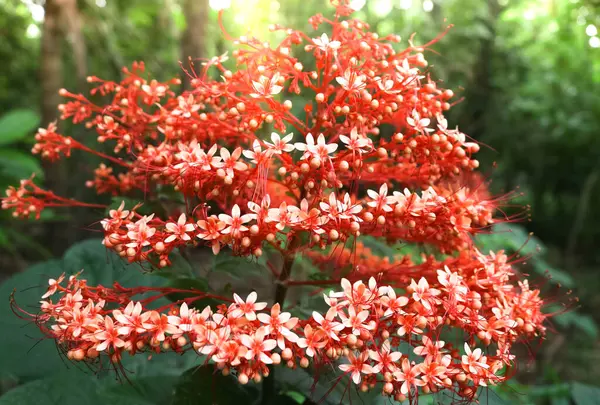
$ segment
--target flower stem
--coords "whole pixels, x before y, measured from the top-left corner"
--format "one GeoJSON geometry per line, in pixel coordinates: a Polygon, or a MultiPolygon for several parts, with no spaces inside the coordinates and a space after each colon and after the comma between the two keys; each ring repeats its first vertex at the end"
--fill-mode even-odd
{"type": "MultiPolygon", "coordinates": [[[[279,303],[282,308],[288,291],[288,286],[286,282],[290,277],[295,255],[295,251],[300,240],[295,234],[290,239],[284,259],[283,266],[276,283],[275,296],[275,303],[279,303]]],[[[273,403],[276,394],[275,379],[275,369],[273,366],[269,366],[269,375],[264,378],[262,388],[262,405],[268,405],[273,403]]]]}

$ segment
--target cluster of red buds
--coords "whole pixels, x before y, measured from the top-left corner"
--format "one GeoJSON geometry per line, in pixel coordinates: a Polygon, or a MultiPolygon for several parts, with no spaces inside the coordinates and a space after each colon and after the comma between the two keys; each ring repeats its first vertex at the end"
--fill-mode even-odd
{"type": "MultiPolygon", "coordinates": [[[[384,394],[399,399],[446,388],[471,398],[477,387],[504,381],[513,362],[512,343],[544,334],[543,302],[525,280],[518,282],[505,254],[483,255],[473,246],[472,235],[488,231],[500,199],[489,197],[484,183],[473,171],[480,164],[472,157],[480,148],[456,128],[450,129],[443,113],[451,107],[452,91],[440,88],[428,72],[424,52],[442,37],[423,45],[397,50],[398,35],[378,36],[364,22],[351,18],[352,10],[346,0],[336,0],[333,20],[319,14],[310,18],[314,35],[275,24],[269,28],[281,40],[276,46],[250,36],[231,38],[223,28],[224,35],[234,43],[234,70],[228,69],[226,54],[190,67],[191,90],[175,93],[179,79],[163,82],[148,78],[142,62],[123,70],[124,79],[118,83],[89,76],[93,95],[111,100],[102,106],[79,94],[60,90],[69,101],[59,106],[62,116],[97,132],[97,148],[58,134],[54,123],[38,132],[33,152],[53,161],[81,150],[105,160],[86,184],[101,194],[140,196],[150,200],[169,192],[180,195],[185,207],[148,215],[122,204],[101,221],[105,245],[125,259],[155,267],[168,267],[172,251],[208,245],[216,255],[226,249],[235,255],[259,257],[267,247],[284,257],[275,304],[266,313],[253,295],[216,308],[194,309],[188,299],[179,306],[152,310],[132,296],[150,288],[94,287],[74,276],[64,288],[59,280],[52,280],[49,294],[61,292],[59,302],[42,301],[41,327],[66,348],[70,359],[95,361],[105,353],[116,363],[123,352],[195,349],[226,373],[235,372],[242,383],[269,375],[268,365],[282,362],[291,367],[332,363],[365,390],[382,381],[384,394]],[[298,285],[321,287],[340,283],[344,291],[324,296],[330,309],[307,320],[295,319],[281,309],[286,288],[298,285]],[[408,243],[428,245],[445,258],[378,257],[362,243],[364,235],[394,244],[408,243]],[[290,269],[296,255],[302,255],[329,276],[329,280],[295,280],[290,269]],[[465,333],[464,350],[440,339],[455,328],[465,333]],[[381,129],[383,125],[394,129],[389,135],[381,129]],[[108,143],[113,153],[102,153],[108,143]]],[[[64,206],[101,207],[57,196],[27,180],[9,190],[1,205],[21,217],[39,214],[45,207],[64,206]]]]}

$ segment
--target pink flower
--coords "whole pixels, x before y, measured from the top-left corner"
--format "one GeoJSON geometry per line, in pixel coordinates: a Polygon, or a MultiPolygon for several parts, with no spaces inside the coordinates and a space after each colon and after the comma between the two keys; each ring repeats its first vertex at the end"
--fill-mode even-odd
{"type": "Polygon", "coordinates": [[[172,234],[165,239],[165,243],[170,243],[174,241],[179,239],[183,241],[188,241],[192,239],[188,234],[188,232],[194,232],[195,228],[193,223],[186,223],[186,218],[185,214],[181,214],[178,219],[177,223],[169,222],[165,225],[166,231],[172,234]]]}
{"type": "Polygon", "coordinates": [[[230,179],[233,179],[235,174],[234,170],[239,171],[245,171],[248,167],[246,163],[239,161],[239,159],[242,154],[242,148],[238,147],[231,153],[225,148],[220,148],[220,154],[222,161],[220,162],[213,163],[213,166],[217,168],[222,168],[230,179]]]}
{"type": "Polygon", "coordinates": [[[407,297],[403,296],[397,297],[394,288],[388,288],[387,292],[387,296],[382,297],[381,300],[382,304],[387,308],[383,316],[389,316],[393,314],[399,314],[403,313],[402,308],[408,304],[409,300],[407,297]]]}
{"type": "Polygon", "coordinates": [[[406,396],[411,390],[413,386],[421,386],[425,385],[425,382],[415,377],[417,377],[420,373],[420,365],[413,365],[412,367],[408,358],[403,358],[401,369],[393,373],[394,378],[396,381],[403,382],[401,386],[401,393],[406,396]]]}
{"type": "Polygon", "coordinates": [[[251,292],[245,302],[239,295],[235,294],[233,295],[235,303],[231,307],[231,316],[235,318],[239,318],[245,316],[249,321],[253,321],[257,319],[256,312],[254,311],[259,311],[265,308],[267,304],[263,302],[256,303],[257,297],[257,292],[251,292]]]}
{"type": "Polygon", "coordinates": [[[291,331],[296,325],[298,322],[298,318],[292,318],[290,313],[286,312],[280,312],[280,306],[277,302],[271,309],[271,315],[264,313],[257,314],[257,318],[261,323],[265,324],[265,333],[269,334],[273,334],[277,336],[277,344],[282,351],[286,348],[284,338],[293,343],[297,341],[298,337],[295,333],[291,331]]]}
{"type": "Polygon", "coordinates": [[[279,231],[284,231],[285,227],[290,225],[293,219],[292,212],[292,206],[288,207],[285,201],[280,204],[279,208],[269,209],[268,216],[265,222],[278,222],[275,226],[279,231]]]}
{"type": "Polygon", "coordinates": [[[274,154],[281,154],[284,152],[290,152],[294,150],[294,145],[289,143],[293,137],[293,133],[291,133],[282,138],[277,133],[273,132],[271,135],[271,139],[273,143],[270,143],[265,141],[265,145],[270,149],[272,149],[274,154]]]}
{"type": "Polygon", "coordinates": [[[145,323],[150,317],[150,312],[146,312],[142,314],[142,306],[140,302],[135,303],[131,300],[124,310],[125,311],[115,310],[113,311],[113,315],[116,321],[119,322],[120,326],[118,330],[120,335],[127,335],[134,331],[138,333],[143,333],[152,326],[145,323]]]}
{"type": "Polygon", "coordinates": [[[220,252],[220,244],[218,240],[222,235],[221,232],[225,227],[226,223],[220,220],[216,217],[212,216],[207,218],[207,220],[201,220],[197,221],[199,231],[196,237],[205,240],[212,241],[212,250],[215,255],[220,252]]]}
{"type": "Polygon", "coordinates": [[[420,356],[425,356],[433,358],[439,354],[439,350],[444,346],[445,342],[440,340],[435,342],[431,340],[428,336],[422,335],[422,345],[414,348],[413,352],[420,356]]]}
{"type": "Polygon", "coordinates": [[[232,207],[231,215],[223,214],[219,214],[218,219],[227,225],[221,232],[223,234],[230,234],[235,237],[241,232],[247,231],[248,229],[244,224],[250,221],[254,218],[253,214],[240,215],[240,207],[236,204],[232,207]]]}
{"type": "Polygon", "coordinates": [[[339,332],[346,327],[341,323],[333,320],[337,314],[329,310],[324,318],[319,312],[313,311],[312,315],[315,322],[320,325],[320,329],[328,335],[332,339],[338,341],[340,340],[337,332],[339,332]]]}
{"type": "Polygon", "coordinates": [[[469,346],[465,341],[464,348],[466,354],[462,356],[462,368],[466,371],[474,375],[480,375],[484,373],[485,369],[488,369],[489,367],[486,356],[484,356],[480,348],[476,348],[472,352],[469,346]]]}
{"type": "Polygon", "coordinates": [[[367,137],[363,135],[359,135],[355,126],[350,133],[350,137],[344,135],[340,135],[340,139],[346,146],[349,149],[360,154],[365,153],[372,149],[373,149],[372,141],[367,137]]]}
{"type": "Polygon", "coordinates": [[[260,361],[265,364],[272,364],[273,362],[268,352],[274,349],[277,345],[276,341],[272,339],[265,340],[266,331],[264,327],[259,327],[252,336],[248,335],[242,335],[240,339],[243,345],[249,349],[245,355],[247,360],[255,359],[260,361]]]}
{"type": "Polygon", "coordinates": [[[317,143],[315,145],[313,134],[307,134],[305,139],[306,143],[299,142],[295,144],[295,149],[305,152],[301,159],[306,159],[310,157],[315,157],[321,160],[329,160],[329,155],[333,153],[337,150],[338,146],[337,144],[326,144],[325,138],[323,134],[320,134],[317,139],[317,143]]]}
{"type": "Polygon", "coordinates": [[[348,316],[342,313],[339,314],[342,319],[342,322],[344,326],[352,329],[352,333],[356,335],[360,335],[362,331],[367,331],[373,329],[371,325],[364,323],[369,316],[369,310],[364,310],[358,313],[355,310],[354,306],[348,306],[348,316]]]}
{"type": "Polygon", "coordinates": [[[344,90],[348,91],[353,93],[358,92],[366,87],[365,76],[357,74],[356,72],[350,69],[346,69],[343,76],[336,77],[336,80],[344,90]]]}
{"type": "Polygon", "coordinates": [[[336,51],[334,50],[336,50],[340,47],[341,43],[340,41],[330,41],[326,33],[324,33],[318,38],[313,38],[313,42],[316,47],[322,51],[326,53],[330,50],[336,51]]]}
{"type": "Polygon", "coordinates": [[[373,201],[368,202],[367,205],[374,208],[378,211],[381,210],[384,212],[390,212],[393,210],[389,204],[396,200],[392,197],[387,195],[388,191],[388,187],[385,183],[380,186],[379,193],[373,190],[368,189],[367,192],[368,195],[373,201]]]}
{"type": "Polygon", "coordinates": [[[179,328],[180,331],[185,332],[189,332],[193,330],[193,326],[194,324],[193,319],[196,313],[196,309],[189,309],[185,301],[179,308],[179,316],[173,315],[168,316],[169,323],[179,328]]]}
{"type": "Polygon", "coordinates": [[[385,340],[381,346],[381,350],[369,350],[369,357],[377,363],[373,368],[373,373],[378,373],[382,371],[388,371],[393,372],[397,369],[395,363],[399,361],[402,355],[402,352],[391,352],[391,345],[389,340],[385,340]]]}
{"type": "Polygon", "coordinates": [[[282,91],[283,87],[277,84],[281,78],[280,74],[276,72],[271,78],[261,75],[257,81],[252,81],[252,87],[255,93],[250,93],[250,96],[254,98],[270,98],[274,95],[278,94],[282,91]]]}
{"type": "Polygon", "coordinates": [[[436,289],[430,287],[426,279],[422,277],[417,284],[413,278],[410,285],[413,291],[412,297],[416,302],[420,302],[423,306],[429,310],[431,310],[431,304],[437,302],[435,296],[439,295],[440,291],[436,289]]]}
{"type": "Polygon", "coordinates": [[[125,342],[120,338],[120,334],[117,328],[116,328],[112,319],[110,316],[104,316],[104,323],[103,327],[94,333],[94,338],[101,342],[95,346],[97,351],[104,351],[110,348],[116,349],[125,346],[125,342]]]}
{"type": "Polygon", "coordinates": [[[407,124],[412,127],[416,130],[420,132],[431,132],[434,130],[427,127],[430,123],[430,118],[421,118],[420,114],[415,110],[413,110],[412,115],[406,118],[407,124]]]}
{"type": "Polygon", "coordinates": [[[65,278],[65,274],[64,273],[60,275],[58,279],[49,279],[48,282],[49,286],[46,292],[41,298],[44,299],[51,296],[51,295],[55,294],[60,284],[64,279],[65,278]]]}
{"type": "Polygon", "coordinates": [[[367,352],[361,352],[357,357],[352,350],[347,354],[347,358],[350,364],[343,364],[339,365],[339,369],[346,373],[350,373],[352,380],[355,384],[359,384],[361,381],[361,374],[370,374],[374,372],[373,368],[369,365],[367,363],[369,356],[367,352]]]}
{"type": "Polygon", "coordinates": [[[327,335],[322,331],[313,329],[311,325],[307,324],[304,328],[304,337],[298,339],[297,344],[299,348],[305,348],[307,356],[312,357],[316,354],[318,350],[326,346],[327,342],[327,335]]]}

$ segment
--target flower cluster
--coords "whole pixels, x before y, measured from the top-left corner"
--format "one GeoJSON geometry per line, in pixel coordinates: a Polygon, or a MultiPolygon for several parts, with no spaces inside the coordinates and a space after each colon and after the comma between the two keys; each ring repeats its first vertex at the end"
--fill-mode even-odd
{"type": "Polygon", "coordinates": [[[135,63],[119,83],[89,76],[92,95],[109,101],[97,105],[83,95],[60,90],[69,101],[59,106],[62,119],[82,123],[97,134],[94,148],[58,133],[55,123],[39,130],[33,152],[52,161],[85,151],[103,160],[85,185],[101,193],[153,201],[176,196],[153,212],[144,213],[139,205],[113,207],[79,202],[42,189],[30,179],[7,191],[1,205],[19,217],[38,216],[44,208],[62,206],[105,208],[109,214],[101,222],[104,245],[128,261],[144,264],[148,268],[169,267],[173,251],[206,247],[219,254],[259,257],[267,251],[276,252],[284,268],[270,267],[277,278],[276,303],[267,310],[252,293],[245,301],[236,295],[230,304],[198,310],[193,305],[203,294],[164,308],[151,308],[152,299],[134,300],[135,295],[159,289],[91,286],[77,277],[51,281],[47,298],[59,291],[59,301],[43,301],[39,325],[76,360],[99,361],[106,354],[117,364],[124,352],[196,350],[225,373],[235,373],[242,383],[268,376],[271,364],[283,363],[289,367],[332,364],[367,391],[380,383],[383,394],[399,399],[444,389],[472,399],[477,387],[504,381],[513,362],[512,345],[519,340],[528,341],[544,333],[543,301],[525,279],[518,281],[504,252],[482,254],[472,243],[473,235],[490,230],[496,210],[507,197],[493,198],[476,172],[479,146],[456,128],[450,128],[444,114],[451,106],[454,92],[439,87],[429,74],[424,52],[442,37],[423,45],[400,49],[398,35],[379,36],[365,23],[353,18],[348,0],[334,0],[335,14],[331,20],[318,13],[309,20],[315,32],[307,33],[275,24],[269,28],[282,40],[274,45],[249,36],[230,38],[236,47],[230,69],[227,53],[189,67],[192,90],[177,92],[178,78],[163,83],[149,77],[143,63],[135,63]],[[318,288],[341,284],[343,290],[324,295],[329,309],[304,320],[282,311],[287,289],[299,285],[318,288]],[[431,255],[378,255],[367,246],[365,235],[397,247],[406,244],[430,246],[431,255]],[[308,280],[292,272],[293,260],[300,255],[325,274],[308,280]],[[466,338],[459,346],[448,339],[454,330],[466,338]]]}
{"type": "MultiPolygon", "coordinates": [[[[90,76],[89,82],[97,84],[92,93],[112,96],[110,105],[96,105],[81,95],[62,90],[60,94],[72,100],[59,107],[63,117],[97,130],[99,143],[113,142],[115,156],[105,155],[57,132],[54,124],[38,132],[33,152],[52,160],[71,155],[74,149],[95,153],[106,160],[95,172],[95,178],[86,184],[101,193],[125,194],[141,191],[147,195],[170,186],[189,200],[197,199],[214,205],[223,214],[210,214],[207,206],[191,215],[173,218],[141,217],[131,210],[131,216],[104,219],[105,244],[133,261],[168,262],[168,253],[180,245],[201,242],[212,246],[216,254],[222,246],[229,246],[238,254],[261,255],[261,244],[302,231],[310,232],[314,244],[321,247],[365,233],[397,240],[433,243],[446,253],[467,246],[471,234],[490,224],[494,202],[461,196],[438,184],[479,165],[471,156],[479,147],[456,129],[449,129],[443,114],[453,93],[440,88],[419,69],[427,65],[420,46],[397,51],[392,45],[400,39],[393,35],[381,39],[359,20],[342,19],[350,10],[340,4],[333,22],[318,15],[310,19],[315,29],[331,31],[312,38],[301,32],[274,25],[272,31],[282,31],[286,36],[276,48],[255,38],[241,37],[234,42],[242,47],[234,52],[238,71],[226,69],[226,56],[210,59],[193,81],[194,89],[177,96],[171,89],[177,80],[164,83],[144,78],[144,64],[135,64],[119,84],[90,76]],[[308,97],[312,92],[314,99],[303,106],[306,122],[299,121],[290,99],[279,99],[295,93],[308,97]],[[380,134],[379,125],[391,122],[397,129],[391,137],[380,134]],[[272,194],[272,188],[281,188],[292,200],[286,202],[272,194]],[[299,61],[304,56],[312,57],[315,65],[307,69],[299,61]],[[304,55],[292,56],[292,49],[304,43],[304,55]],[[354,186],[360,182],[371,188],[358,193],[354,186]],[[211,79],[210,68],[220,71],[220,80],[211,79]],[[260,136],[269,126],[274,131],[266,140],[260,136]],[[422,193],[404,187],[421,187],[422,193]]],[[[10,202],[5,207],[27,205],[27,201],[10,202]]],[[[44,199],[37,199],[35,211],[44,207],[44,199]]]]}
{"type": "Polygon", "coordinates": [[[214,308],[195,309],[185,302],[163,309],[147,310],[148,301],[125,301],[139,291],[135,289],[91,287],[76,274],[64,282],[64,275],[57,280],[52,279],[41,303],[41,314],[35,317],[48,335],[65,347],[69,358],[92,363],[105,356],[118,363],[125,352],[131,353],[193,350],[213,362],[224,374],[235,373],[240,383],[258,382],[270,372],[269,365],[282,363],[290,368],[332,363],[365,391],[382,381],[381,392],[398,400],[444,389],[452,390],[466,398],[472,397],[478,387],[498,383],[506,379],[499,371],[513,362],[511,347],[518,337],[543,333],[544,329],[539,297],[522,282],[518,288],[496,291],[468,281],[465,276],[446,268],[437,270],[431,284],[424,278],[410,282],[402,293],[371,278],[368,282],[341,280],[341,290],[323,295],[328,308],[323,314],[316,312],[307,320],[301,320],[282,310],[278,303],[267,309],[267,303],[258,302],[254,291],[245,300],[236,294],[232,303],[214,308]],[[461,347],[441,339],[445,332],[448,336],[453,329],[465,330],[478,337],[482,350],[473,339],[461,347]],[[60,297],[54,302],[50,301],[57,292],[60,297]]]}

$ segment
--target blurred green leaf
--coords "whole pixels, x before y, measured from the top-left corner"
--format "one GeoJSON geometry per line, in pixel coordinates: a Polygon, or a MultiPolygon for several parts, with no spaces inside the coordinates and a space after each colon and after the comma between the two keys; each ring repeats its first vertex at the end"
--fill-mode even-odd
{"type": "Polygon", "coordinates": [[[259,390],[251,384],[244,386],[240,385],[232,375],[224,376],[211,365],[192,368],[184,373],[177,382],[175,386],[173,398],[171,405],[213,405],[252,404],[259,396],[259,390]]]}
{"type": "MultiPolygon", "coordinates": [[[[209,293],[210,289],[206,280],[198,278],[175,278],[170,281],[168,286],[173,289],[188,290],[191,291],[179,292],[173,292],[168,294],[167,297],[171,302],[177,302],[200,296],[204,293],[209,293]]],[[[214,308],[222,302],[212,298],[203,298],[199,299],[196,299],[191,303],[189,305],[199,309],[203,309],[207,306],[214,308]]]]}
{"type": "Polygon", "coordinates": [[[178,378],[177,376],[165,375],[160,375],[156,376],[133,379],[130,383],[125,382],[121,383],[105,384],[101,392],[102,397],[105,398],[106,404],[119,403],[124,403],[129,400],[132,404],[143,403],[161,405],[165,405],[170,403],[173,393],[174,386],[178,378]]]}
{"type": "Polygon", "coordinates": [[[38,128],[40,122],[40,118],[38,114],[30,110],[22,109],[10,111],[0,117],[0,146],[8,145],[16,142],[22,140],[38,128]]]}
{"type": "Polygon", "coordinates": [[[129,382],[102,381],[92,376],[86,374],[81,370],[75,370],[71,372],[55,373],[44,379],[33,381],[17,387],[0,397],[0,405],[49,405],[54,404],[69,405],[166,405],[170,399],[175,377],[163,376],[138,380],[134,379],[129,382]]]}
{"type": "Polygon", "coordinates": [[[572,384],[572,399],[575,405],[600,405],[600,388],[576,382],[572,384]]]}
{"type": "Polygon", "coordinates": [[[37,179],[43,180],[44,176],[44,173],[39,161],[30,154],[24,153],[18,150],[3,148],[0,151],[0,174],[16,181],[29,178],[33,174],[35,174],[37,179]]]}
{"type": "Polygon", "coordinates": [[[362,236],[360,239],[361,242],[372,251],[375,255],[389,258],[392,263],[394,258],[398,253],[398,251],[392,247],[383,240],[369,236],[362,236]]]}
{"type": "Polygon", "coordinates": [[[167,279],[188,278],[193,278],[194,274],[191,264],[181,255],[182,254],[175,249],[169,256],[171,263],[168,267],[161,268],[152,272],[153,275],[163,277],[167,279]]]}

